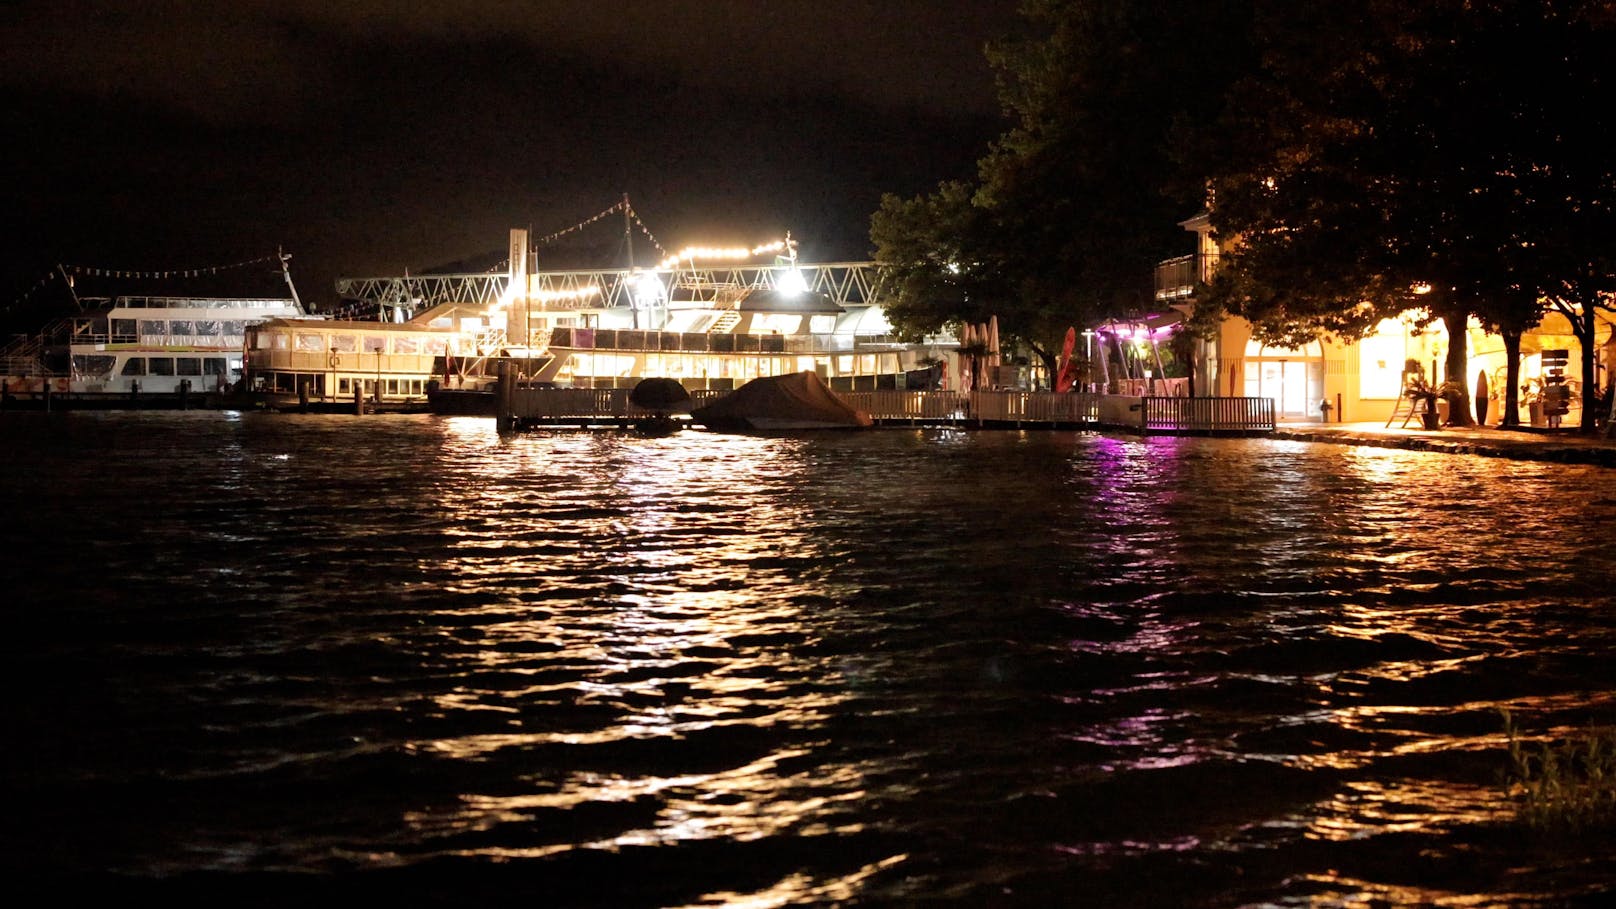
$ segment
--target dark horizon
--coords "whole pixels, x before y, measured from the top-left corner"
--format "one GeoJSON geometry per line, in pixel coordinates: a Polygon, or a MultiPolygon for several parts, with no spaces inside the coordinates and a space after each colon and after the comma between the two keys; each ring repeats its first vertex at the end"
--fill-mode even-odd
{"type": "MultiPolygon", "coordinates": [[[[204,268],[287,251],[299,292],[311,303],[335,302],[334,279],[424,271],[503,248],[513,227],[543,238],[616,205],[625,194],[660,246],[762,243],[791,232],[806,260],[862,259],[869,255],[868,219],[886,191],[910,197],[947,178],[967,178],[1003,126],[982,46],[1016,26],[1013,1],[955,6],[929,2],[792,4],[792,15],[748,3],[647,4],[659,39],[634,26],[635,7],[613,20],[587,4],[550,4],[526,17],[510,16],[505,5],[471,0],[420,14],[303,3],[242,3],[225,26],[182,4],[91,3],[21,3],[0,20],[8,39],[0,80],[19,141],[0,153],[15,180],[6,200],[18,235],[5,254],[0,304],[10,310],[59,264],[138,272],[204,268]]],[[[597,246],[622,233],[621,219],[591,227],[597,246]]]]}

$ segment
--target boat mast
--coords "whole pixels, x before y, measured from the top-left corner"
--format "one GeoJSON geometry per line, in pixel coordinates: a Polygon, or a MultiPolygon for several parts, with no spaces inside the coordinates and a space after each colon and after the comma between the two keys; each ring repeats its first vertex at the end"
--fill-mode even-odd
{"type": "MultiPolygon", "coordinates": [[[[635,267],[632,236],[632,215],[628,195],[625,191],[622,197],[622,206],[624,218],[624,238],[628,267],[631,274],[635,267]]],[[[631,299],[630,308],[633,329],[639,329],[639,324],[638,314],[639,308],[631,299]]]]}
{"type": "Polygon", "coordinates": [[[58,264],[57,268],[72,299],[76,311],[83,312],[83,306],[76,293],[73,277],[68,273],[63,265],[58,264]]]}
{"type": "Polygon", "coordinates": [[[289,262],[291,258],[290,254],[285,254],[280,247],[277,247],[277,255],[281,265],[283,277],[291,293],[295,308],[301,312],[303,308],[289,272],[289,262]]]}
{"type": "Polygon", "coordinates": [[[624,193],[622,199],[622,206],[624,215],[625,243],[628,266],[631,271],[635,268],[635,262],[632,235],[632,211],[630,207],[628,194],[624,193]]]}

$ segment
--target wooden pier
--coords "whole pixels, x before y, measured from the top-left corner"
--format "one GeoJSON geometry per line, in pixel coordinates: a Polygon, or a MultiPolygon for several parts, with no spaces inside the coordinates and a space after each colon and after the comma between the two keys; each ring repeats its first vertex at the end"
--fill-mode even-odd
{"type": "MultiPolygon", "coordinates": [[[[1251,435],[1275,431],[1275,406],[1272,398],[1210,398],[1137,396],[1009,390],[989,390],[968,392],[891,390],[838,393],[852,406],[869,414],[877,426],[936,426],[989,429],[1113,429],[1143,434],[1210,435],[1251,435]]],[[[496,417],[502,430],[549,427],[630,427],[652,413],[629,402],[630,389],[578,389],[543,387],[519,380],[502,381],[496,394],[496,417]]],[[[728,391],[692,390],[691,410],[728,395],[728,391]]]]}

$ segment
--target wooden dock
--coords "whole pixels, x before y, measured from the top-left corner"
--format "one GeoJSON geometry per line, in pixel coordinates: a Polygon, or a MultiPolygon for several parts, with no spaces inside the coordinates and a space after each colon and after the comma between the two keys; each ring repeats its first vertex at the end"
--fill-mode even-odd
{"type": "MultiPolygon", "coordinates": [[[[1207,398],[1110,395],[1011,390],[989,390],[968,392],[888,390],[838,393],[850,405],[869,414],[877,426],[939,426],[987,429],[1113,429],[1143,434],[1212,435],[1255,435],[1275,431],[1275,407],[1271,398],[1207,398]]],[[[585,389],[542,387],[518,380],[501,386],[496,395],[496,417],[502,430],[548,427],[629,427],[653,413],[629,402],[630,389],[585,389]]],[[[698,390],[691,392],[691,410],[728,395],[727,391],[698,390]]]]}

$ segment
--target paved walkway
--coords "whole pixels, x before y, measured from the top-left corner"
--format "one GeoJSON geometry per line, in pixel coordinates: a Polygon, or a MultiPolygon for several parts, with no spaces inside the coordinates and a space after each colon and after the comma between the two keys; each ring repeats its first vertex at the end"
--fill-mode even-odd
{"type": "Polygon", "coordinates": [[[1514,429],[1457,427],[1434,430],[1388,427],[1381,423],[1306,423],[1280,423],[1272,437],[1306,441],[1469,454],[1512,459],[1584,464],[1616,468],[1616,439],[1583,435],[1574,429],[1514,429]]]}

